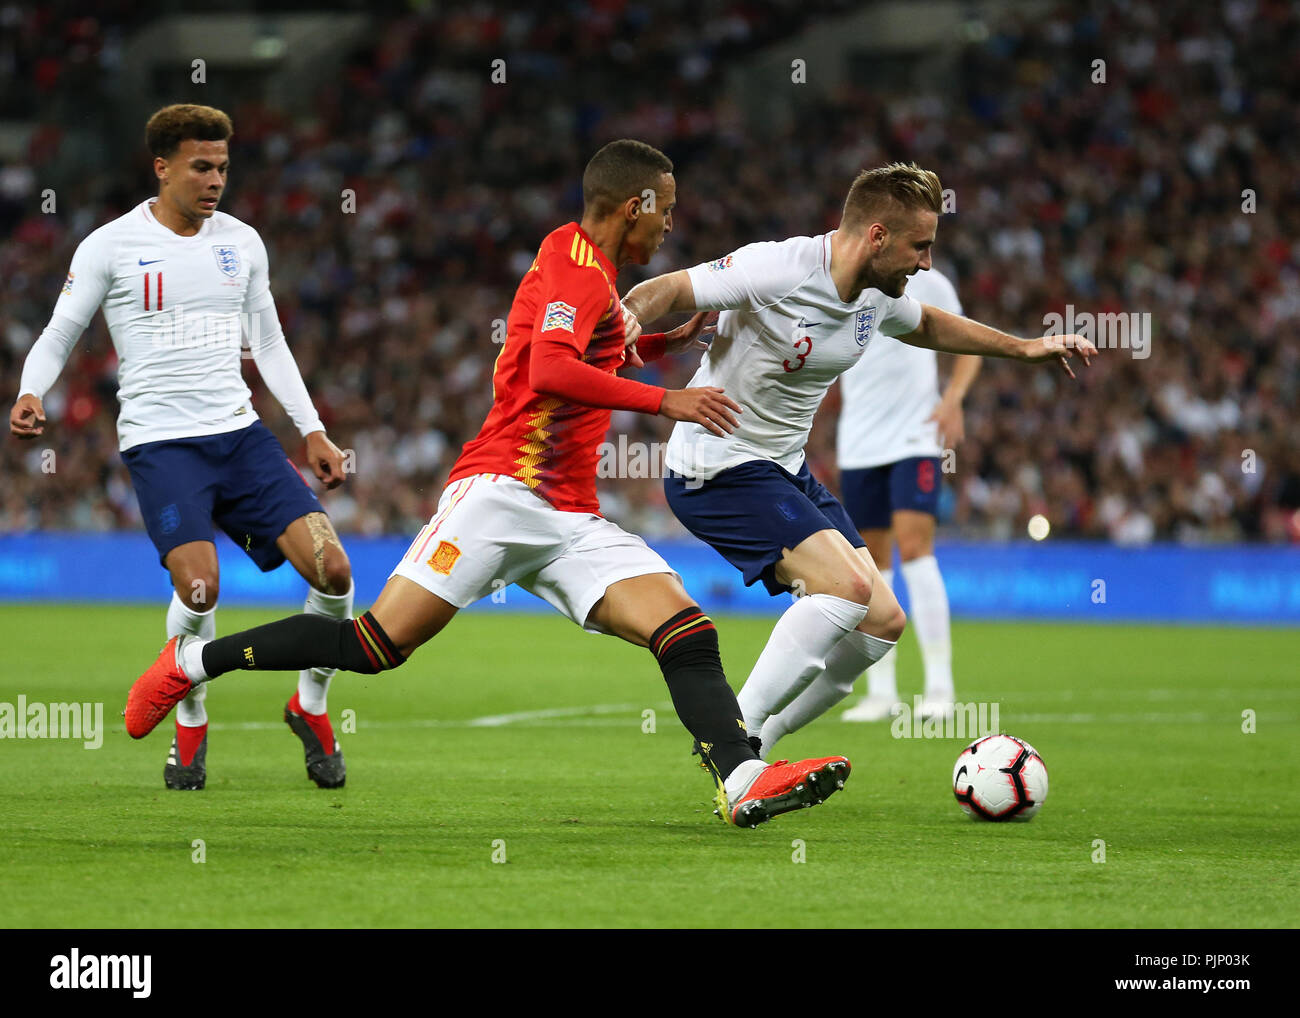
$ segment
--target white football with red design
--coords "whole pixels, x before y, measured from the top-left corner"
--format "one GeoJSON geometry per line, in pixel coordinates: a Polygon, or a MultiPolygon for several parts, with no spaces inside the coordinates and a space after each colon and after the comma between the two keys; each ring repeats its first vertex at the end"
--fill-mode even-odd
{"type": "Polygon", "coordinates": [[[1029,820],[1039,811],[1048,794],[1048,773],[1042,758],[1030,744],[1012,736],[999,734],[978,739],[966,747],[958,757],[953,774],[953,792],[962,809],[971,816],[990,821],[1029,820]]]}

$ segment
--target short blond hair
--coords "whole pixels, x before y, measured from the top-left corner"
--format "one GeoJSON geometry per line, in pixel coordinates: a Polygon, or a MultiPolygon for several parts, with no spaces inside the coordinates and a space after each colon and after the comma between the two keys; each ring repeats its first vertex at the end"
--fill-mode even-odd
{"type": "Polygon", "coordinates": [[[942,210],[942,189],[938,175],[913,163],[896,162],[885,166],[863,171],[854,180],[849,190],[843,209],[841,228],[846,230],[863,229],[879,221],[892,230],[897,228],[898,215],[903,211],[926,210],[939,214],[942,210]]]}
{"type": "Polygon", "coordinates": [[[146,126],[146,143],[152,155],[168,160],[185,140],[216,141],[228,141],[233,133],[232,121],[225,112],[209,106],[189,104],[173,104],[158,110],[149,120],[146,126]]]}

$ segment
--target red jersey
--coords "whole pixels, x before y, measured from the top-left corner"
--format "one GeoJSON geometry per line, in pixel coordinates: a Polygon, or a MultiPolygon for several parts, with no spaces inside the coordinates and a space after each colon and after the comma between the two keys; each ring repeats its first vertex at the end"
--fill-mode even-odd
{"type": "Polygon", "coordinates": [[[449,482],[481,472],[516,477],[559,510],[600,514],[595,484],[599,445],[608,431],[612,408],[657,414],[666,390],[615,376],[625,359],[625,337],[621,305],[615,285],[616,268],[575,222],[549,233],[517,290],[507,321],[506,341],[496,361],[493,376],[494,403],[479,434],[465,446],[449,475],[449,482]]]}

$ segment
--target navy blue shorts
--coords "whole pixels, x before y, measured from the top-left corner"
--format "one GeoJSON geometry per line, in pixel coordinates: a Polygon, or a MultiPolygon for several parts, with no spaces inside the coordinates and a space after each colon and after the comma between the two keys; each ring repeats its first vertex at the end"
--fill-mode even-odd
{"type": "Polygon", "coordinates": [[[841,471],[841,485],[845,507],[857,529],[889,529],[892,525],[892,513],[896,510],[918,511],[937,517],[940,486],[939,457],[914,457],[872,468],[841,471]]]}
{"type": "Polygon", "coordinates": [[[324,511],[318,498],[286,455],[280,443],[259,420],[246,428],[218,435],[168,440],[137,445],[121,454],[133,482],[144,523],[162,561],[173,548],[192,541],[214,541],[214,522],[264,571],[275,569],[285,560],[275,542],[291,522],[309,513],[324,511]]]}
{"type": "Polygon", "coordinates": [[[775,579],[775,569],[786,549],[793,549],[812,534],[828,529],[838,530],[855,548],[865,545],[844,508],[826,488],[813,478],[805,462],[796,476],[768,460],[755,460],[733,467],[704,482],[669,473],[663,480],[668,503],[675,515],[695,536],[707,543],[742,572],[746,587],[761,579],[770,594],[775,595],[792,589],[775,579]]]}

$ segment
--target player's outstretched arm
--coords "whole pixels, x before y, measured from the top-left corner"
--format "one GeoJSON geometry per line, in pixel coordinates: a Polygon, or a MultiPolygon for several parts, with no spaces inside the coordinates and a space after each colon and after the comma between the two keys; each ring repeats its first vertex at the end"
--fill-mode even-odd
{"type": "Polygon", "coordinates": [[[623,409],[664,416],[676,421],[690,421],[701,424],[717,435],[729,434],[738,423],[734,415],[741,408],[717,387],[670,390],[611,375],[583,362],[576,348],[565,341],[539,340],[534,343],[531,354],[529,384],[537,394],[554,397],[576,405],[608,409],[623,409]]]}
{"type": "Polygon", "coordinates": [[[666,390],[659,414],[675,421],[686,421],[700,424],[712,433],[720,437],[731,433],[739,423],[735,415],[742,412],[741,407],[724,394],[724,390],[716,387],[701,387],[679,390],[666,390]]]}
{"type": "Polygon", "coordinates": [[[1075,377],[1068,362],[1072,351],[1078,353],[1086,366],[1097,351],[1095,346],[1085,338],[1077,335],[1045,336],[1030,340],[1024,340],[961,316],[952,314],[922,303],[922,318],[916,330],[896,337],[901,341],[919,347],[959,354],[977,354],[1015,359],[1033,363],[1058,359],[1068,374],[1075,377]]]}
{"type": "Polygon", "coordinates": [[[683,269],[644,281],[633,288],[622,301],[625,310],[630,312],[639,323],[653,322],[664,315],[674,312],[696,310],[693,287],[688,273],[683,269]]]}

